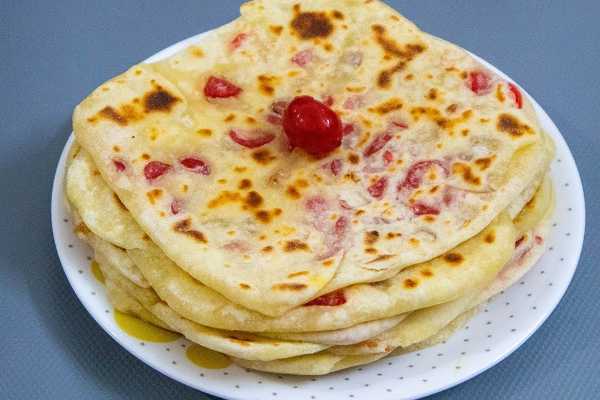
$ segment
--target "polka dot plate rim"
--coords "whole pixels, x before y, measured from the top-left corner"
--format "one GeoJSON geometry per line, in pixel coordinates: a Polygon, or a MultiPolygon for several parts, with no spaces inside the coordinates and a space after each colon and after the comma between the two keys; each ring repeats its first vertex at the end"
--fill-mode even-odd
{"type": "MultiPolygon", "coordinates": [[[[374,363],[321,377],[299,377],[261,373],[244,369],[234,365],[218,370],[201,368],[186,359],[185,351],[190,342],[183,338],[170,343],[149,343],[129,336],[118,327],[113,316],[113,310],[102,286],[94,277],[90,268],[92,251],[74,235],[64,195],[65,162],[68,150],[74,139],[70,136],[60,157],[53,183],[51,215],[54,238],[58,254],[66,276],[75,293],[89,313],[110,336],[134,356],[158,371],[182,383],[206,393],[226,399],[237,400],[290,398],[313,400],[359,399],[375,395],[381,400],[416,399],[453,387],[489,369],[518,349],[547,319],[563,297],[575,272],[581,252],[585,228],[585,204],[580,175],[570,150],[559,130],[543,109],[526,91],[522,90],[534,106],[543,128],[555,141],[557,150],[551,173],[556,193],[556,207],[546,253],[523,279],[482,306],[478,314],[444,343],[413,353],[385,358],[374,363]]],[[[178,42],[146,60],[152,62],[169,56],[191,44],[199,42],[209,31],[178,42]]],[[[483,65],[508,80],[506,75],[490,64],[475,56],[483,65]]]]}

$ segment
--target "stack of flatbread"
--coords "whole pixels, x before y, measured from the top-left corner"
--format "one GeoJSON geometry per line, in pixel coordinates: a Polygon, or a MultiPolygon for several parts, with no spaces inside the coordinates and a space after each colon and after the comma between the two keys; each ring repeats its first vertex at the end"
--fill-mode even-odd
{"type": "Polygon", "coordinates": [[[76,108],[73,119],[76,142],[69,156],[66,189],[78,232],[93,248],[115,308],[181,334],[193,342],[230,356],[235,363],[251,369],[290,374],[317,375],[371,362],[391,354],[429,346],[445,339],[474,313],[477,306],[519,279],[542,255],[554,196],[547,174],[554,146],[541,130],[533,108],[516,86],[483,67],[463,49],[426,34],[382,2],[367,0],[254,0],[242,6],[240,18],[208,34],[201,41],[162,61],[137,65],[100,86],[76,108]],[[281,123],[288,103],[297,96],[310,96],[333,110],[343,123],[343,140],[335,150],[316,157],[290,145],[281,123]]]}

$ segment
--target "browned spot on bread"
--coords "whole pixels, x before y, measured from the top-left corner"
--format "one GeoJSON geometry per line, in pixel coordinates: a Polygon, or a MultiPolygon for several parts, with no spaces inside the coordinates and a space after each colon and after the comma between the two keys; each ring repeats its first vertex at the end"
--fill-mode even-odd
{"type": "Polygon", "coordinates": [[[118,153],[119,152],[121,151],[120,147],[116,145],[114,146],[113,147],[113,151],[118,153]]]}
{"type": "Polygon", "coordinates": [[[387,254],[382,254],[375,258],[366,262],[366,264],[369,264],[387,260],[392,258],[396,256],[395,255],[387,254]]]}
{"type": "Polygon", "coordinates": [[[494,231],[490,231],[492,232],[487,233],[484,239],[485,242],[490,244],[494,242],[496,237],[494,231]]]}
{"type": "Polygon", "coordinates": [[[534,134],[532,128],[527,125],[520,122],[515,116],[508,114],[504,113],[504,114],[499,115],[497,122],[497,129],[501,132],[507,133],[514,137],[520,137],[526,134],[534,134]]]}
{"type": "Polygon", "coordinates": [[[269,212],[264,210],[257,211],[255,215],[258,220],[263,223],[269,223],[271,220],[271,216],[269,212]]]}
{"type": "Polygon", "coordinates": [[[502,89],[502,85],[500,84],[499,84],[496,89],[496,97],[498,100],[501,103],[505,101],[505,96],[502,89]]]}
{"type": "Polygon", "coordinates": [[[363,346],[364,345],[369,348],[377,348],[379,343],[379,341],[377,340],[371,339],[363,342],[363,346]]]}
{"type": "Polygon", "coordinates": [[[365,253],[370,254],[377,254],[377,249],[370,247],[364,249],[365,253]]]}
{"type": "Polygon", "coordinates": [[[439,95],[437,89],[433,88],[431,88],[428,92],[426,96],[426,98],[433,101],[437,100],[439,95]]]}
{"type": "Polygon", "coordinates": [[[434,276],[434,274],[431,270],[427,269],[423,269],[425,270],[420,271],[421,275],[428,278],[434,276]]]}
{"type": "Polygon", "coordinates": [[[292,283],[294,282],[290,283],[282,283],[276,284],[272,286],[272,289],[276,290],[287,291],[300,291],[305,289],[308,287],[306,284],[296,283],[292,283]]]}
{"type": "Polygon", "coordinates": [[[337,10],[334,10],[331,12],[333,17],[340,20],[344,19],[344,14],[341,12],[337,10]]]}
{"type": "Polygon", "coordinates": [[[281,34],[283,30],[283,26],[279,25],[270,25],[269,28],[270,32],[276,35],[280,35],[281,34]]]}
{"type": "Polygon", "coordinates": [[[208,208],[215,208],[223,206],[230,203],[241,201],[242,197],[238,192],[223,191],[216,197],[208,202],[208,208]]]}
{"type": "Polygon", "coordinates": [[[301,251],[305,251],[309,249],[309,246],[305,243],[299,240],[293,240],[289,241],[286,241],[285,245],[284,246],[284,251],[287,252],[301,251]]]}
{"type": "Polygon", "coordinates": [[[169,112],[176,103],[180,101],[180,99],[174,96],[167,91],[159,85],[155,85],[153,90],[145,94],[143,100],[144,106],[144,110],[146,113],[155,112],[169,112]]]}
{"type": "MultiPolygon", "coordinates": [[[[126,117],[122,115],[110,106],[105,106],[97,115],[98,117],[102,117],[113,121],[122,126],[127,125],[128,121],[126,117]]],[[[89,122],[96,122],[98,118],[93,117],[88,119],[89,122]]]]}
{"type": "Polygon", "coordinates": [[[365,210],[360,209],[358,210],[353,214],[356,216],[360,216],[365,214],[366,213],[365,210]]]}
{"type": "Polygon", "coordinates": [[[328,37],[333,31],[334,27],[328,16],[323,12],[300,12],[292,20],[290,24],[293,31],[302,39],[311,39],[328,37]]]}
{"type": "Polygon", "coordinates": [[[231,122],[235,120],[236,116],[235,114],[231,113],[229,114],[224,118],[224,122],[231,122]]]}
{"type": "Polygon", "coordinates": [[[478,166],[481,171],[483,171],[489,168],[491,164],[495,159],[495,155],[493,156],[486,157],[480,158],[475,160],[475,164],[478,166]]]}
{"type": "Polygon", "coordinates": [[[418,286],[418,280],[409,278],[406,278],[403,283],[405,288],[410,289],[412,289],[418,286]]]}
{"type": "Polygon", "coordinates": [[[199,135],[205,137],[210,137],[212,134],[212,130],[210,129],[202,128],[204,129],[199,129],[195,132],[199,135]]]}
{"type": "Polygon", "coordinates": [[[355,153],[350,153],[348,156],[348,160],[351,164],[355,164],[355,165],[359,163],[360,159],[360,157],[355,153]]]}
{"type": "Polygon", "coordinates": [[[300,276],[308,275],[310,273],[307,271],[298,271],[300,272],[296,272],[288,274],[288,278],[292,278],[300,276]]]}
{"type": "Polygon", "coordinates": [[[142,237],[142,240],[146,241],[150,241],[151,240],[150,236],[144,233],[142,237]]]}
{"type": "Polygon", "coordinates": [[[299,199],[301,196],[300,192],[293,186],[288,186],[286,190],[286,194],[293,199],[299,199]]]}
{"type": "Polygon", "coordinates": [[[269,164],[272,161],[276,159],[276,156],[272,155],[270,151],[267,149],[261,149],[263,150],[258,150],[252,153],[252,157],[254,161],[260,164],[265,165],[269,164]]]}
{"type": "Polygon", "coordinates": [[[271,245],[267,246],[266,246],[261,249],[262,252],[268,253],[272,251],[273,251],[273,246],[269,246],[271,245]]]}
{"type": "Polygon", "coordinates": [[[418,239],[414,238],[410,238],[409,241],[409,243],[413,246],[419,246],[420,242],[418,239]]]}
{"type": "Polygon", "coordinates": [[[74,231],[76,234],[81,233],[79,234],[85,235],[89,234],[91,232],[87,226],[83,223],[79,223],[74,229],[74,231]]]}
{"type": "Polygon", "coordinates": [[[191,228],[191,221],[189,218],[180,221],[176,223],[173,227],[174,231],[179,232],[177,233],[182,233],[193,238],[202,243],[207,243],[206,237],[202,232],[192,229],[191,228]]]}
{"type": "Polygon", "coordinates": [[[100,176],[100,171],[96,169],[95,168],[92,172],[92,175],[95,176],[100,176]]]}
{"type": "Polygon", "coordinates": [[[157,200],[159,200],[162,196],[163,191],[160,189],[154,189],[146,193],[150,203],[154,205],[155,204],[157,200]]]}
{"type": "Polygon", "coordinates": [[[247,167],[240,166],[236,166],[235,168],[234,166],[234,172],[241,173],[245,172],[247,169],[247,167]]]}
{"type": "Polygon", "coordinates": [[[269,75],[258,75],[257,79],[259,83],[259,90],[264,94],[268,96],[272,96],[274,94],[275,90],[275,86],[278,80],[275,76],[269,75]]]}
{"type": "Polygon", "coordinates": [[[150,155],[146,153],[143,153],[141,156],[142,159],[144,160],[148,160],[150,159],[150,155]]]}
{"type": "Polygon", "coordinates": [[[468,183],[476,186],[481,184],[481,180],[480,177],[474,174],[469,164],[461,163],[455,163],[452,167],[453,174],[462,176],[463,180],[468,183]]]}
{"type": "Polygon", "coordinates": [[[332,265],[333,265],[333,260],[331,259],[329,259],[322,262],[322,264],[323,266],[328,267],[332,265]]]}
{"type": "Polygon", "coordinates": [[[116,193],[113,192],[113,197],[118,206],[125,211],[127,211],[128,210],[116,193]]]}
{"type": "Polygon", "coordinates": [[[249,285],[245,283],[240,283],[239,286],[241,289],[250,289],[250,285],[249,285]]]}
{"type": "Polygon", "coordinates": [[[387,36],[385,28],[382,25],[376,24],[371,27],[374,33],[376,43],[380,45],[384,52],[384,60],[395,58],[398,60],[396,64],[380,72],[377,79],[377,83],[380,88],[390,88],[392,76],[397,72],[403,70],[410,61],[419,54],[425,51],[426,47],[422,44],[417,43],[401,45],[395,42],[395,40],[387,36]]]}
{"type": "Polygon", "coordinates": [[[399,110],[403,107],[403,105],[399,98],[394,97],[389,99],[386,101],[374,107],[370,107],[367,111],[381,115],[384,115],[391,112],[399,110]]]}
{"type": "Polygon", "coordinates": [[[242,190],[246,190],[251,188],[252,187],[252,183],[251,180],[245,178],[240,181],[238,185],[238,189],[242,190]]]}
{"type": "Polygon", "coordinates": [[[456,104],[450,104],[446,109],[447,112],[449,113],[453,113],[457,111],[458,107],[458,105],[456,104]]]}
{"type": "Polygon", "coordinates": [[[460,254],[459,253],[451,252],[443,256],[443,259],[448,263],[457,265],[462,263],[464,261],[464,257],[460,254]]]}
{"type": "Polygon", "coordinates": [[[397,232],[388,232],[386,235],[386,239],[390,239],[389,240],[397,238],[402,236],[402,234],[397,232]]]}
{"type": "Polygon", "coordinates": [[[364,241],[366,245],[372,245],[378,241],[380,235],[378,231],[374,230],[372,231],[366,232],[364,236],[364,241]]]}
{"type": "Polygon", "coordinates": [[[255,191],[250,191],[247,195],[244,201],[244,204],[252,208],[256,208],[262,205],[263,201],[262,197],[259,193],[255,191]]]}

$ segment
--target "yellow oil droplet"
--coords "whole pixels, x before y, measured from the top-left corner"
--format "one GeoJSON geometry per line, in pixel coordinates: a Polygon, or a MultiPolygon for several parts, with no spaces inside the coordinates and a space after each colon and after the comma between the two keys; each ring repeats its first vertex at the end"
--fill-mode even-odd
{"type": "Polygon", "coordinates": [[[200,367],[210,369],[222,369],[228,367],[231,363],[230,359],[225,355],[193,343],[186,349],[186,356],[191,362],[200,367]]]}
{"type": "Polygon", "coordinates": [[[169,342],[177,340],[180,336],[179,334],[172,332],[156,326],[132,316],[115,310],[114,314],[114,318],[118,326],[126,333],[138,339],[150,342],[169,342]]]}
{"type": "Polygon", "coordinates": [[[96,280],[103,284],[105,284],[105,278],[100,268],[98,263],[94,260],[95,261],[92,261],[90,266],[92,274],[96,279],[96,280]]]}

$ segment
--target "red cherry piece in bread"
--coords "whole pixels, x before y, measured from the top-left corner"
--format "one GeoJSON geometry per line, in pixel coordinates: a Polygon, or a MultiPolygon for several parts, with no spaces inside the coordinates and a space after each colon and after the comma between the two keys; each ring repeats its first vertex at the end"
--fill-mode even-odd
{"type": "Polygon", "coordinates": [[[237,130],[231,130],[229,133],[230,138],[235,142],[240,145],[249,148],[257,148],[269,143],[275,139],[275,135],[271,133],[265,133],[261,132],[260,136],[252,137],[247,137],[243,135],[237,130]]]}
{"type": "Polygon", "coordinates": [[[348,226],[348,219],[345,217],[339,217],[335,224],[334,231],[337,237],[341,239],[342,237],[346,232],[346,230],[348,226]]]}
{"type": "Polygon", "coordinates": [[[470,89],[477,95],[483,95],[489,93],[491,86],[491,78],[489,74],[485,72],[481,71],[473,71],[469,73],[469,81],[468,81],[470,89]]]}
{"type": "Polygon", "coordinates": [[[394,156],[392,152],[388,150],[386,150],[383,155],[383,157],[384,165],[387,166],[393,162],[394,158],[394,156]]]}
{"type": "Polygon", "coordinates": [[[428,169],[433,166],[436,165],[442,169],[447,177],[449,172],[447,168],[441,161],[437,160],[425,160],[414,163],[409,169],[404,180],[399,184],[398,189],[401,190],[405,188],[411,189],[415,189],[419,187],[421,183],[423,176],[428,169]]]}
{"type": "Polygon", "coordinates": [[[210,174],[210,167],[206,162],[201,159],[196,157],[191,156],[180,160],[180,164],[189,171],[201,174],[207,176],[210,174]]]}
{"type": "Polygon", "coordinates": [[[343,135],[346,136],[353,133],[355,131],[355,127],[354,124],[350,123],[348,124],[344,124],[343,127],[343,135]]]}
{"type": "Polygon", "coordinates": [[[337,176],[341,171],[342,167],[342,160],[338,159],[334,159],[336,160],[332,160],[330,164],[330,168],[333,175],[337,176]]]}
{"type": "Polygon", "coordinates": [[[322,156],[332,151],[341,145],[343,133],[342,122],[336,113],[324,104],[309,96],[301,96],[295,98],[288,106],[285,111],[283,118],[283,127],[291,146],[301,148],[311,155],[318,156],[322,156]]]}
{"type": "Polygon", "coordinates": [[[149,161],[144,168],[144,175],[147,179],[151,181],[156,179],[160,177],[169,171],[171,167],[170,165],[159,161],[149,161]]]}
{"type": "Polygon", "coordinates": [[[211,98],[227,98],[236,96],[242,92],[242,89],[230,82],[225,79],[211,76],[208,80],[204,88],[204,93],[206,97],[211,98]]]}
{"type": "Polygon", "coordinates": [[[120,160],[114,159],[113,158],[113,163],[115,167],[118,172],[123,172],[126,168],[126,166],[124,162],[120,160]]]}
{"type": "Polygon", "coordinates": [[[305,304],[305,306],[337,306],[345,304],[347,301],[343,290],[336,290],[338,291],[331,292],[321,296],[305,304]]]}
{"type": "Polygon", "coordinates": [[[440,210],[432,206],[427,205],[422,203],[415,203],[410,206],[411,211],[417,216],[426,215],[438,215],[440,212],[440,210]]]}
{"type": "Polygon", "coordinates": [[[381,198],[383,195],[387,187],[388,181],[387,177],[381,177],[367,188],[368,191],[371,196],[377,199],[381,198]]]}
{"type": "Polygon", "coordinates": [[[385,145],[388,142],[392,139],[392,135],[388,133],[383,133],[378,135],[364,151],[363,153],[366,158],[376,153],[382,149],[385,145]]]}
{"type": "Polygon", "coordinates": [[[248,34],[242,32],[238,34],[231,40],[230,44],[230,48],[232,51],[235,50],[240,47],[243,43],[248,37],[248,34]]]}
{"type": "Polygon", "coordinates": [[[172,201],[170,207],[172,214],[175,215],[179,213],[183,208],[183,201],[178,199],[176,199],[172,201]]]}
{"type": "Polygon", "coordinates": [[[517,107],[517,108],[521,109],[523,105],[523,99],[522,95],[520,91],[516,85],[512,83],[508,83],[508,86],[517,107]]]}
{"type": "Polygon", "coordinates": [[[291,61],[295,64],[301,67],[304,67],[310,63],[313,59],[313,53],[312,49],[306,49],[297,53],[292,57],[291,61]]]}

